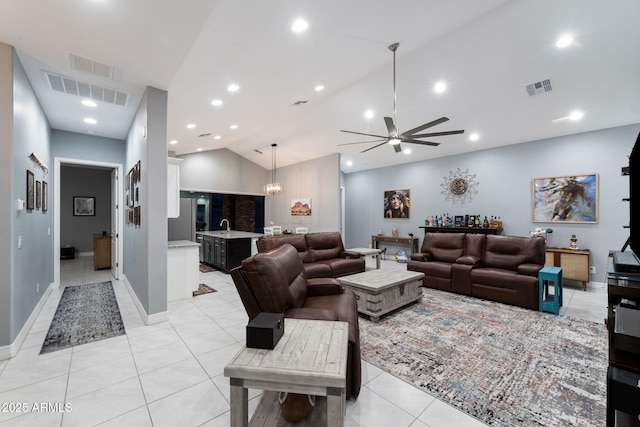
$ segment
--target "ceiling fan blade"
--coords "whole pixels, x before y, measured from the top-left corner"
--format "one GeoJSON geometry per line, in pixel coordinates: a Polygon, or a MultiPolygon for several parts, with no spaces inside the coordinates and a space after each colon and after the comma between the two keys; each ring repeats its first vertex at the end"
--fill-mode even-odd
{"type": "Polygon", "coordinates": [[[391,136],[396,136],[397,134],[397,129],[392,118],[390,117],[384,117],[384,120],[390,137],[391,136]]]}
{"type": "Polygon", "coordinates": [[[386,140],[386,138],[382,138],[384,139],[378,139],[365,141],[353,142],[349,143],[337,144],[338,146],[342,146],[358,144],[367,143],[378,142],[384,140],[386,140]]]}
{"type": "Polygon", "coordinates": [[[402,136],[411,136],[416,133],[426,129],[437,125],[447,121],[450,120],[446,117],[441,117],[441,118],[422,125],[405,132],[403,132],[402,136]]]}
{"type": "Polygon", "coordinates": [[[381,143],[369,148],[362,151],[360,152],[363,153],[364,153],[371,150],[381,146],[387,143],[386,140],[385,141],[381,143]]]}
{"type": "Polygon", "coordinates": [[[440,143],[426,141],[422,141],[409,138],[405,139],[403,139],[402,142],[410,143],[419,144],[423,145],[436,146],[440,145],[440,143]]]}
{"type": "Polygon", "coordinates": [[[378,135],[365,133],[350,131],[345,130],[341,130],[341,132],[349,133],[354,134],[360,135],[369,136],[377,138],[386,138],[389,136],[383,135],[378,135]]]}
{"type": "Polygon", "coordinates": [[[464,133],[464,130],[458,130],[454,131],[449,131],[439,132],[420,134],[416,134],[410,136],[413,138],[420,138],[427,137],[442,136],[458,134],[460,134],[464,133]]]}

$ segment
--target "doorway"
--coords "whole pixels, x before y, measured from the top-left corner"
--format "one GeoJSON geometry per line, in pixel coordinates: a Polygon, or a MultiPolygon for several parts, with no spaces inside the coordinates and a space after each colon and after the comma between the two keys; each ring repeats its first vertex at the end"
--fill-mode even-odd
{"type": "Polygon", "coordinates": [[[119,177],[122,177],[123,165],[121,164],[78,159],[62,158],[56,157],[54,160],[55,177],[54,182],[54,248],[53,252],[54,256],[54,288],[59,288],[60,284],[60,265],[61,237],[61,221],[63,210],[71,207],[61,204],[61,170],[62,166],[72,166],[88,168],[96,168],[105,169],[110,171],[111,188],[110,215],[111,219],[110,224],[110,232],[112,236],[112,243],[111,247],[112,255],[112,259],[111,274],[116,280],[120,278],[122,274],[121,270],[123,255],[123,239],[122,214],[119,207],[123,205],[123,199],[122,192],[118,191],[121,187],[119,183],[119,177]]]}

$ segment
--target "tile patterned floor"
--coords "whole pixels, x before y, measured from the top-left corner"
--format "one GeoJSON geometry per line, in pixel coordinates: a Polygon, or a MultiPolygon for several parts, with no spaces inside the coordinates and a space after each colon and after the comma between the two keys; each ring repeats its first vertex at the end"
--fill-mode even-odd
{"type": "MultiPolygon", "coordinates": [[[[110,280],[109,270],[93,271],[93,257],[80,257],[73,260],[61,261],[61,288],[51,292],[43,308],[16,357],[0,362],[0,403],[7,406],[0,409],[0,426],[172,426],[229,426],[229,380],[223,376],[223,368],[242,346],[247,318],[230,276],[218,272],[200,273],[201,282],[215,288],[218,292],[196,297],[189,301],[169,304],[169,322],[145,327],[123,283],[114,280],[113,284],[127,333],[123,336],[42,355],[39,351],[65,285],[97,282],[110,280]]],[[[480,422],[406,383],[365,362],[363,366],[363,389],[357,401],[348,401],[345,426],[394,427],[483,426],[480,422]]],[[[561,314],[602,322],[606,314],[606,290],[602,287],[590,287],[586,293],[582,291],[579,284],[566,283],[564,291],[564,305],[561,314]]],[[[250,413],[254,411],[260,397],[260,391],[250,391],[250,413]]],[[[406,268],[404,264],[382,260],[384,268],[406,268]]],[[[373,259],[367,259],[368,268],[374,266],[373,259]]]]}

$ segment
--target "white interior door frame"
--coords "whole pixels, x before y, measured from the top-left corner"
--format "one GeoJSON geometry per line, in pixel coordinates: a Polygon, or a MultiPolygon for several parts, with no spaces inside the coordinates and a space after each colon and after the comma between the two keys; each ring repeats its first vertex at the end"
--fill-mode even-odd
{"type": "MultiPolygon", "coordinates": [[[[60,243],[61,239],[60,232],[61,225],[60,224],[61,207],[60,198],[61,188],[60,171],[62,165],[73,165],[94,166],[113,169],[117,169],[117,176],[122,177],[123,169],[123,164],[117,163],[112,163],[89,160],[55,157],[54,160],[54,170],[55,172],[53,205],[54,209],[54,248],[53,252],[54,260],[54,279],[53,288],[59,288],[60,284],[60,243]]],[[[123,217],[118,218],[117,232],[119,237],[117,242],[118,248],[118,264],[122,267],[123,251],[123,217]]],[[[119,190],[116,202],[118,206],[123,206],[123,192],[119,190]]],[[[118,213],[121,217],[121,208],[118,213]]]]}

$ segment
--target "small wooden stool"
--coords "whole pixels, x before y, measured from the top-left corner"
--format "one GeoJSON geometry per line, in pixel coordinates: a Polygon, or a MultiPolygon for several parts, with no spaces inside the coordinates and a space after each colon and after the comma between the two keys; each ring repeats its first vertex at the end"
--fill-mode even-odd
{"type": "Polygon", "coordinates": [[[558,316],[559,312],[559,307],[563,305],[562,269],[561,267],[545,266],[540,270],[538,275],[539,279],[539,310],[540,312],[544,311],[553,313],[558,316]],[[553,282],[554,290],[553,294],[551,295],[548,288],[551,282],[553,282]]]}

